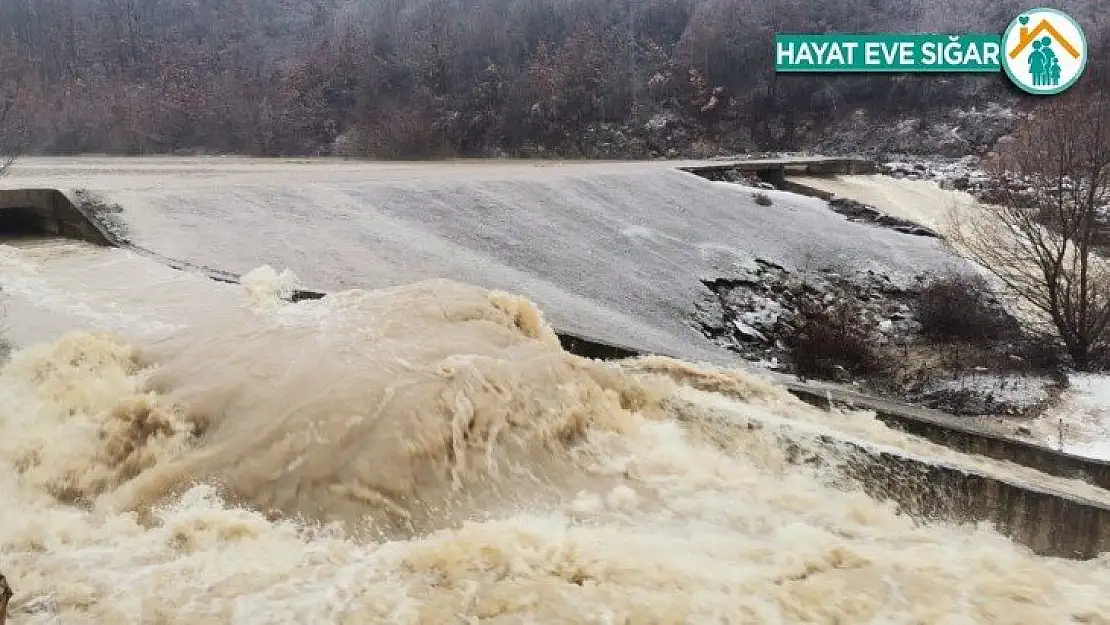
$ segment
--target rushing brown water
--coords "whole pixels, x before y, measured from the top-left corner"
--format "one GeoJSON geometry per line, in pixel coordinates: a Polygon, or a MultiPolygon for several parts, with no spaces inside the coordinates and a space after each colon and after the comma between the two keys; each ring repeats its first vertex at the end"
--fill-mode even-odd
{"type": "MultiPolygon", "coordinates": [[[[118,251],[47,242],[0,247],[10,335],[21,345],[0,374],[0,569],[15,587],[12,623],[1000,623],[1110,623],[1110,560],[1077,562],[1036,557],[987,528],[917,524],[838,480],[839,451],[813,445],[826,461],[821,469],[791,463],[774,428],[790,429],[799,445],[817,432],[1016,474],[1021,469],[962,456],[885,429],[866,414],[821,414],[756,378],[654,358],[618,365],[586,361],[562,352],[538,309],[519,297],[438,280],[381,291],[350,291],[295,305],[280,300],[294,278],[268,269],[253,272],[240,288],[201,281],[118,251]]],[[[1085,488],[1063,480],[1056,488],[1085,488]]]]}

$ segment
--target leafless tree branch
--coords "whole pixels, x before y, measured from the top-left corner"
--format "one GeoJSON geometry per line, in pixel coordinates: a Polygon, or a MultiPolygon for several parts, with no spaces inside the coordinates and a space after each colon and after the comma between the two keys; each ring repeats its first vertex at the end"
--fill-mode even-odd
{"type": "Polygon", "coordinates": [[[1044,105],[1019,132],[998,163],[998,174],[1010,187],[1021,186],[997,205],[985,206],[978,213],[954,216],[950,237],[955,248],[998,278],[1011,294],[1033,308],[1056,332],[1078,368],[1096,367],[1110,352],[1110,265],[1103,254],[1110,246],[1110,103],[1103,93],[1092,98],[1059,100],[1044,105]]]}
{"type": "Polygon", "coordinates": [[[5,577],[0,574],[0,625],[4,625],[6,621],[9,602],[13,595],[13,592],[5,577]]]}
{"type": "Polygon", "coordinates": [[[0,102],[0,176],[3,176],[14,163],[20,154],[20,134],[18,129],[13,126],[13,111],[17,102],[17,93],[4,93],[0,102]]]}

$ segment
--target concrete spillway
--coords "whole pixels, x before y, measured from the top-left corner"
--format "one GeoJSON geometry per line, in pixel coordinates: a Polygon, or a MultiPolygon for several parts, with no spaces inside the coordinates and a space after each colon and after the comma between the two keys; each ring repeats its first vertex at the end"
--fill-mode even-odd
{"type": "Polygon", "coordinates": [[[27,159],[0,185],[15,187],[85,188],[120,205],[127,238],[137,246],[179,261],[240,274],[262,264],[293,268],[307,285],[320,290],[385,287],[432,277],[445,277],[524,294],[539,304],[554,325],[565,331],[697,361],[730,362],[734,360],[691,327],[693,304],[705,289],[699,280],[724,275],[756,256],[792,267],[872,268],[890,273],[913,273],[943,266],[950,259],[939,245],[853,223],[827,211],[820,200],[772,191],[773,207],[756,205],[750,189],[706,180],[676,168],[699,163],[517,163],[364,164],[217,159],[27,159]]]}
{"type": "MultiPolygon", "coordinates": [[[[309,288],[321,291],[392,286],[439,276],[520,293],[537,302],[575,353],[607,357],[649,352],[736,366],[734,357],[709,342],[689,324],[703,278],[724,275],[757,256],[797,269],[822,267],[910,274],[945,267],[952,260],[938,242],[853,223],[826,209],[821,200],[768,190],[772,206],[759,206],[745,187],[708,181],[667,163],[573,164],[469,163],[388,165],[236,159],[27,159],[0,183],[1,222],[14,231],[29,230],[129,248],[175,267],[199,271],[226,282],[261,264],[293,268],[309,288]],[[102,221],[78,199],[78,188],[120,208],[111,225],[102,221]]],[[[960,467],[935,469],[952,477],[938,490],[935,479],[916,488],[881,489],[911,510],[926,497],[945,497],[965,502],[946,511],[957,519],[992,520],[1015,517],[1019,497],[978,499],[968,489],[990,483],[998,494],[1016,488],[1052,514],[1015,524],[1011,535],[1046,554],[1091,556],[1110,548],[1110,513],[1099,501],[1072,499],[1065,488],[1025,488],[1020,481],[960,467]],[[1069,539],[1074,524],[1082,525],[1081,537],[1069,539]],[[1082,520],[1066,521],[1082,509],[1082,520]]],[[[882,474],[877,468],[860,469],[860,476],[882,474]]]]}

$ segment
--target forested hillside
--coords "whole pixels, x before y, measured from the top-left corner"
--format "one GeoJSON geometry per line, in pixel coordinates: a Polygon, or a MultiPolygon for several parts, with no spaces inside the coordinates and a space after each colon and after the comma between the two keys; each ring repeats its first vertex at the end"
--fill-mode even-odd
{"type": "MultiPolygon", "coordinates": [[[[776,76],[772,70],[772,33],[839,31],[999,32],[1027,3],[1001,0],[344,0],[0,0],[0,97],[14,102],[5,126],[36,153],[106,152],[135,154],[192,151],[273,155],[337,154],[401,158],[449,156],[544,155],[599,157],[702,155],[759,149],[791,149],[829,138],[830,123],[868,126],[912,118],[921,123],[954,110],[977,111],[1014,93],[1002,76],[776,76]]],[[[1100,0],[1073,0],[1057,3],[1078,18],[1092,39],[1093,59],[1105,58],[1106,10],[1098,11],[1100,0]]]]}

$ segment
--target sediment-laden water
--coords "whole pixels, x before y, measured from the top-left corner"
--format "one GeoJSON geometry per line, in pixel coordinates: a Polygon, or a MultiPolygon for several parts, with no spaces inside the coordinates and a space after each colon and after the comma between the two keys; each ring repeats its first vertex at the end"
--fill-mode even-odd
{"type": "MultiPolygon", "coordinates": [[[[48,241],[0,246],[8,335],[19,345],[0,376],[0,566],[18,593],[11,606],[12,623],[942,623],[1110,623],[1110,559],[1077,562],[1037,557],[987,528],[917,524],[847,484],[835,471],[849,450],[808,442],[818,433],[1033,480],[1040,477],[1009,465],[971,458],[887,430],[865,414],[821,414],[754,377],[657,358],[618,364],[587,361],[562,352],[538,309],[522,298],[447,281],[430,281],[386,290],[342,292],[319,301],[290,304],[282,300],[295,278],[263,267],[239,286],[222,285],[170,270],[123,251],[48,241]],[[782,434],[823,462],[798,465],[782,434]]],[[[1059,479],[1045,485],[1099,499],[1103,491],[1059,479]]]]}

